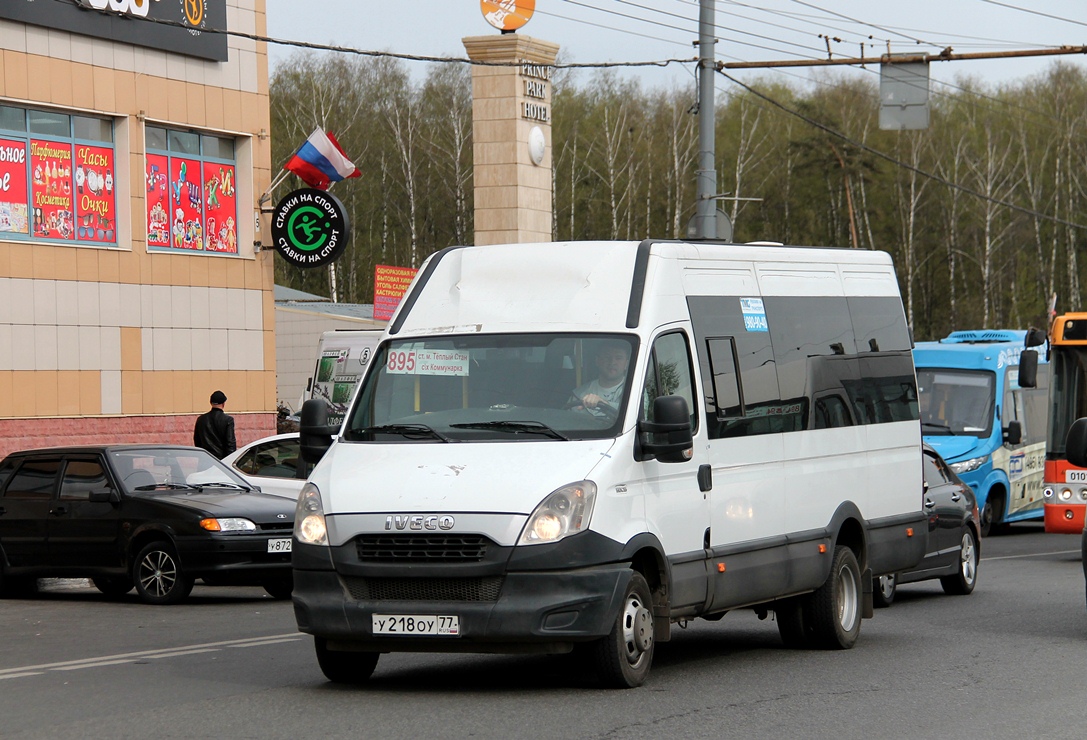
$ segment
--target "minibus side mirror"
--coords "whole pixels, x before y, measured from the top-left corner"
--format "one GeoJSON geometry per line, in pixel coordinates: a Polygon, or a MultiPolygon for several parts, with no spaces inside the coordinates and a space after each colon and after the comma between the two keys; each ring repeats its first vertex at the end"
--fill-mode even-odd
{"type": "Polygon", "coordinates": [[[1022,433],[1021,422],[1017,421],[1010,421],[1007,426],[1003,429],[1003,437],[1005,443],[1013,446],[1021,443],[1022,439],[1022,433]]]}
{"type": "Polygon", "coordinates": [[[1071,464],[1080,467],[1087,467],[1087,418],[1080,418],[1075,421],[1070,428],[1066,438],[1066,457],[1071,464]]]}
{"type": "Polygon", "coordinates": [[[693,435],[691,426],[689,409],[685,398],[677,395],[667,395],[656,398],[653,403],[653,421],[643,420],[638,423],[638,432],[644,435],[640,450],[645,455],[654,457],[661,462],[668,463],[689,461],[693,453],[693,435]]]}
{"type": "Polygon", "coordinates": [[[1047,340],[1047,333],[1041,329],[1032,326],[1026,333],[1025,342],[1025,347],[1033,347],[1043,345],[1047,340]]]}
{"type": "Polygon", "coordinates": [[[1037,378],[1038,354],[1037,350],[1032,350],[1028,349],[1022,351],[1019,358],[1018,375],[1018,383],[1021,388],[1034,388],[1037,384],[1037,378]]]}
{"type": "Polygon", "coordinates": [[[338,432],[338,428],[328,426],[328,408],[326,402],[322,399],[312,399],[303,403],[300,415],[300,450],[303,458],[307,463],[316,464],[332,444],[332,436],[338,432]]]}

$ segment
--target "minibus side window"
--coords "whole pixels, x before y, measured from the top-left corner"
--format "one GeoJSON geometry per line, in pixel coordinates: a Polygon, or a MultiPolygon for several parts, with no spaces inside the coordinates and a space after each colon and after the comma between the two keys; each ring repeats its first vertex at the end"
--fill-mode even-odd
{"type": "Polygon", "coordinates": [[[641,418],[653,421],[653,402],[658,396],[669,395],[680,395],[686,400],[691,413],[692,432],[698,429],[698,408],[694,402],[692,369],[686,336],[678,331],[657,338],[651,351],[646,376],[641,413],[641,418]]]}

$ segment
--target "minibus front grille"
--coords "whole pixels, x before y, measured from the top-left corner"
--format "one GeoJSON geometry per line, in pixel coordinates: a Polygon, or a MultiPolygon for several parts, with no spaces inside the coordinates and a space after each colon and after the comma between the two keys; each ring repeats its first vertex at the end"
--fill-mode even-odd
{"type": "Polygon", "coordinates": [[[464,563],[481,561],[486,553],[489,539],[480,535],[441,534],[361,535],[355,539],[359,561],[364,562],[433,563],[464,563]]]}
{"type": "Polygon", "coordinates": [[[417,578],[382,578],[342,577],[352,598],[357,600],[378,601],[437,601],[492,602],[497,601],[504,579],[500,576],[494,577],[417,578]]]}

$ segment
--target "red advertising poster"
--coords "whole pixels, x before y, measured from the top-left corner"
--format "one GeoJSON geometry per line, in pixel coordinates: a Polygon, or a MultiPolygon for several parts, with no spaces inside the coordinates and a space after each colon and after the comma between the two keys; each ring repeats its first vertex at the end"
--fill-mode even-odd
{"type": "Polygon", "coordinates": [[[114,185],[114,151],[108,148],[77,144],[75,148],[75,174],[76,237],[81,241],[116,243],[116,215],[114,185]]]}
{"type": "Polygon", "coordinates": [[[0,138],[0,233],[29,234],[29,227],[27,177],[27,147],[25,141],[13,141],[0,138]]]}
{"type": "Polygon", "coordinates": [[[171,246],[170,237],[168,167],[167,156],[148,154],[146,158],[146,171],[145,175],[147,218],[147,246],[152,247],[167,247],[171,246]]]}
{"type": "Polygon", "coordinates": [[[236,214],[236,200],[234,182],[235,170],[234,166],[205,162],[203,166],[203,178],[205,217],[205,247],[207,251],[236,254],[238,252],[236,214]]]}
{"type": "Polygon", "coordinates": [[[375,269],[374,312],[374,319],[387,321],[391,318],[417,271],[416,268],[377,265],[375,269]]]}
{"type": "Polygon", "coordinates": [[[72,148],[71,144],[30,139],[32,227],[34,236],[55,239],[71,240],[75,238],[75,227],[73,209],[73,195],[72,148]]]}
{"type": "Polygon", "coordinates": [[[203,227],[201,167],[199,161],[180,158],[171,158],[168,186],[170,193],[171,248],[203,250],[203,227]]]}

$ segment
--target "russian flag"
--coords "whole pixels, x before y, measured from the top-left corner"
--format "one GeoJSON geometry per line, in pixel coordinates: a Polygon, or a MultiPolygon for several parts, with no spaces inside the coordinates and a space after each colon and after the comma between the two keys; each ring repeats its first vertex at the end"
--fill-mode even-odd
{"type": "Polygon", "coordinates": [[[284,169],[295,174],[310,186],[322,190],[327,190],[331,183],[354,177],[361,177],[361,172],[347,157],[341,146],[331,134],[326,134],[319,126],[284,166],[284,169]]]}

